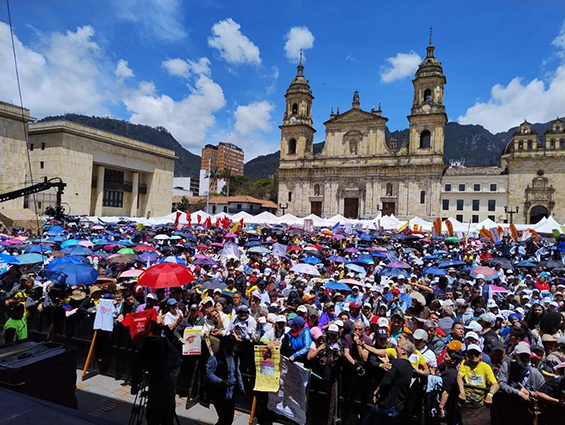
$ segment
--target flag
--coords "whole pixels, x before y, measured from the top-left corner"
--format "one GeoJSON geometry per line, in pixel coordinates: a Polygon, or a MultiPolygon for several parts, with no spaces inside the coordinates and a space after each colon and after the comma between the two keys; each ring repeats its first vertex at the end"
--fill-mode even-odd
{"type": "Polygon", "coordinates": [[[182,215],[182,212],[180,211],[176,211],[176,216],[175,220],[174,225],[175,230],[178,230],[178,227],[181,215],[182,215]]]}
{"type": "Polygon", "coordinates": [[[401,232],[408,228],[410,223],[409,222],[408,220],[404,225],[400,226],[397,230],[399,232],[401,232]]]}
{"type": "Polygon", "coordinates": [[[336,232],[339,230],[340,226],[340,222],[338,222],[333,226],[332,226],[330,230],[335,233],[336,232]]]}
{"type": "Polygon", "coordinates": [[[479,234],[484,237],[489,239],[490,241],[494,243],[494,239],[490,231],[483,227],[483,228],[479,230],[479,234]]]}
{"type": "Polygon", "coordinates": [[[287,246],[279,243],[278,242],[274,244],[273,243],[272,251],[272,255],[277,256],[285,256],[287,251],[287,246]]]}
{"type": "Polygon", "coordinates": [[[494,243],[499,242],[501,239],[501,235],[498,228],[496,227],[489,229],[490,235],[491,235],[491,239],[493,242],[494,243]]]}
{"type": "Polygon", "coordinates": [[[449,236],[452,237],[454,236],[454,232],[453,225],[450,220],[445,220],[445,222],[444,222],[449,236]]]}
{"type": "Polygon", "coordinates": [[[186,219],[189,227],[191,227],[191,215],[189,211],[187,211],[186,214],[186,219]]]}
{"type": "Polygon", "coordinates": [[[218,216],[216,219],[215,226],[213,227],[219,228],[220,226],[220,219],[218,216]]]}
{"type": "Polygon", "coordinates": [[[241,221],[235,222],[234,222],[230,231],[232,233],[238,233],[243,227],[243,219],[239,220],[241,221]]]}
{"type": "Polygon", "coordinates": [[[203,225],[208,229],[211,229],[212,225],[211,221],[211,217],[210,216],[205,220],[203,225]]]}
{"type": "Polygon", "coordinates": [[[514,242],[518,242],[518,232],[516,226],[512,223],[511,222],[509,226],[510,234],[511,236],[514,241],[514,242]]]}
{"type": "Polygon", "coordinates": [[[531,235],[533,238],[535,242],[539,242],[539,236],[537,232],[533,229],[529,228],[527,230],[531,235]]]}

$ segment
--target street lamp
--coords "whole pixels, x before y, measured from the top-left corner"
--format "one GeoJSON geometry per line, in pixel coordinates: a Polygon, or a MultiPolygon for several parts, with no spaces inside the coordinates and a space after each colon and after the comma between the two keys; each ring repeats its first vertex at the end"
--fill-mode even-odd
{"type": "Polygon", "coordinates": [[[285,211],[288,207],[288,204],[284,203],[279,203],[279,207],[282,211],[282,215],[286,214],[285,213],[285,211]]]}
{"type": "Polygon", "coordinates": [[[515,209],[509,208],[508,207],[506,204],[504,207],[505,214],[510,215],[510,223],[513,223],[513,216],[514,214],[518,214],[519,210],[519,206],[516,206],[515,209]]]}

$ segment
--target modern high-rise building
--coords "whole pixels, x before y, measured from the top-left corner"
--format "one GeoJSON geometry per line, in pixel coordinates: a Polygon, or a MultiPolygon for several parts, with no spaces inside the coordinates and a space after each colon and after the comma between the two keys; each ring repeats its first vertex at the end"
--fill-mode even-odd
{"type": "Polygon", "coordinates": [[[202,151],[201,158],[200,181],[199,195],[204,196],[209,192],[219,193],[226,183],[224,179],[215,177],[213,173],[222,173],[229,169],[231,175],[240,176],[244,175],[244,151],[235,144],[221,142],[216,146],[209,144],[205,145],[202,151]]]}

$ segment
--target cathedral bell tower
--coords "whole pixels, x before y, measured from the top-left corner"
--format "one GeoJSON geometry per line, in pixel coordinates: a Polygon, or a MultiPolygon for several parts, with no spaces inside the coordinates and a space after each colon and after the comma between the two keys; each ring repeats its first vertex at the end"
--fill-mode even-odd
{"type": "Polygon", "coordinates": [[[435,156],[440,156],[443,163],[444,141],[444,130],[447,119],[443,102],[443,93],[446,82],[441,63],[434,56],[434,47],[432,43],[432,34],[430,29],[430,38],[426,56],[422,63],[420,64],[413,80],[414,92],[413,105],[408,119],[410,124],[410,134],[409,151],[410,155],[435,156]]]}
{"type": "Polygon", "coordinates": [[[281,161],[288,160],[297,160],[313,157],[313,136],[316,131],[313,127],[312,114],[311,110],[313,97],[308,81],[303,74],[304,67],[302,63],[302,53],[299,64],[297,67],[297,74],[288,88],[285,95],[286,101],[286,107],[283,119],[283,124],[279,127],[281,130],[281,152],[280,157],[281,161]]]}

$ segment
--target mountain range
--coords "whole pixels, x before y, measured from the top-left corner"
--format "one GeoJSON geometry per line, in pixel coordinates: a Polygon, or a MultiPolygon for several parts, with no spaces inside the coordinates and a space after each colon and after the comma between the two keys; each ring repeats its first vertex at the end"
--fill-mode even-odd
{"type": "MultiPolygon", "coordinates": [[[[500,158],[503,148],[515,132],[517,127],[512,128],[505,132],[493,134],[480,125],[464,125],[454,122],[448,122],[445,128],[444,159],[446,164],[455,161],[463,162],[466,167],[500,166],[500,158]]],[[[67,114],[63,116],[54,116],[46,117],[42,121],[65,119],[79,124],[114,133],[165,148],[173,150],[178,158],[175,163],[175,177],[198,177],[201,157],[188,151],[163,127],[151,127],[146,125],[132,124],[128,122],[109,117],[99,117],[74,114],[67,114]]],[[[245,164],[245,176],[252,180],[272,177],[278,169],[280,150],[270,154],[256,157],[245,164]]],[[[409,129],[405,129],[386,133],[387,140],[393,137],[399,141],[408,136],[409,129]]],[[[550,128],[550,122],[532,124],[532,129],[537,132],[541,140],[545,131],[550,128]]],[[[313,144],[314,154],[319,153],[323,148],[324,142],[313,144]]]]}

